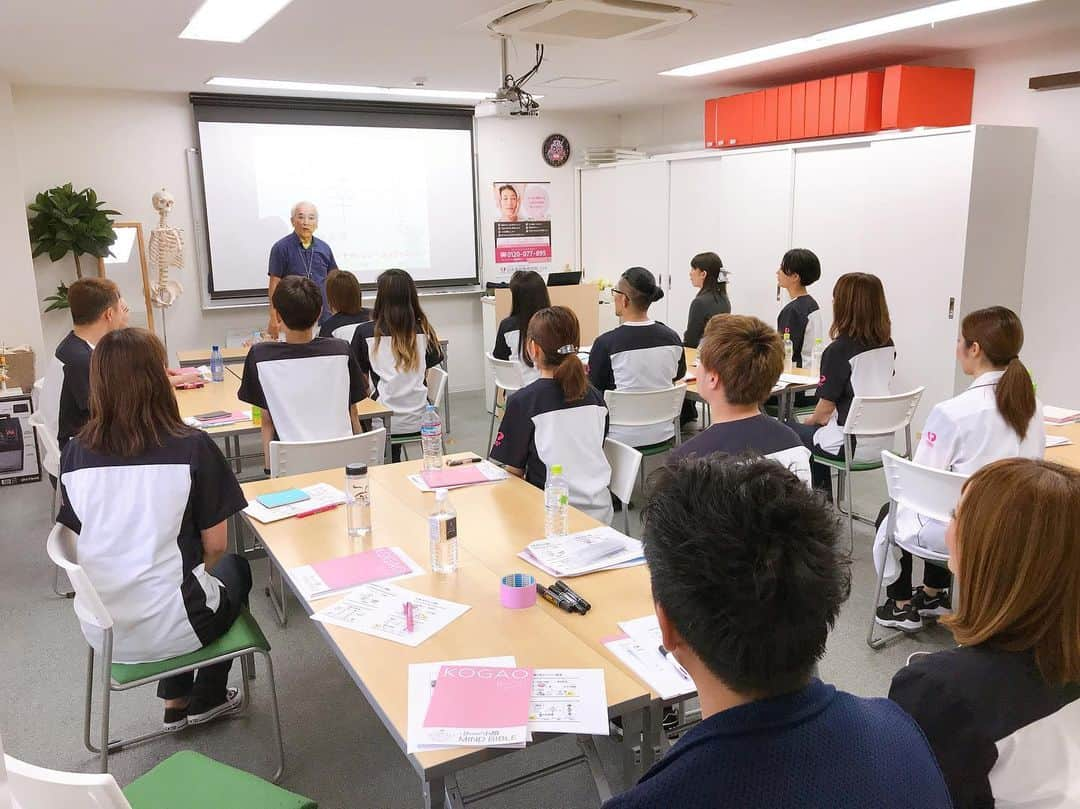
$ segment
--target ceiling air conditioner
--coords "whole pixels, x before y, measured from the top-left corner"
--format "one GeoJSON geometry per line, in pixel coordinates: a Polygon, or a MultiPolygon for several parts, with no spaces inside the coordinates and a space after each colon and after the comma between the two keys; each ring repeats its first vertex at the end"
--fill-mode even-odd
{"type": "Polygon", "coordinates": [[[697,13],[689,9],[666,4],[641,0],[542,0],[506,13],[489,23],[489,29],[504,36],[516,36],[534,40],[623,40],[653,35],[665,29],[680,25],[693,20],[697,13]]]}

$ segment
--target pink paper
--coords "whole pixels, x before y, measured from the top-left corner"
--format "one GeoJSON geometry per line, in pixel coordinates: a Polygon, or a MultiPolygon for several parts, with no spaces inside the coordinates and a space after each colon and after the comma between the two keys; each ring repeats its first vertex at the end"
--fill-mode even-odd
{"type": "Polygon", "coordinates": [[[478,729],[515,727],[527,725],[532,691],[533,669],[445,665],[440,670],[433,690],[432,697],[424,722],[424,727],[478,729]]]}
{"type": "Polygon", "coordinates": [[[388,548],[380,548],[352,555],[324,561],[311,565],[326,584],[329,590],[337,590],[357,586],[365,583],[387,579],[407,574],[411,569],[398,555],[388,548]]]}
{"type": "Polygon", "coordinates": [[[204,427],[209,426],[220,426],[241,421],[246,421],[249,417],[242,411],[236,411],[228,415],[203,421],[199,419],[199,424],[204,427]]]}
{"type": "Polygon", "coordinates": [[[477,463],[456,467],[424,471],[421,475],[425,483],[432,489],[457,487],[465,485],[490,482],[488,478],[477,468],[477,463]]]}

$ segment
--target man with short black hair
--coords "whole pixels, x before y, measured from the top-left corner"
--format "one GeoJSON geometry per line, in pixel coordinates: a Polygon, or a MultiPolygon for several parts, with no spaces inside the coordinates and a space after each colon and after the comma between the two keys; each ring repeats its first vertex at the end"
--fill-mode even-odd
{"type": "Polygon", "coordinates": [[[949,793],[929,746],[913,720],[890,700],[858,698],[812,677],[813,668],[825,651],[827,635],[851,589],[848,563],[839,549],[837,523],[815,494],[793,474],[767,459],[691,459],[659,470],[652,478],[650,499],[643,512],[644,547],[663,644],[695,681],[703,716],[632,789],[606,803],[605,809],[678,809],[830,807],[918,809],[951,807],[949,793]]]}
{"type": "Polygon", "coordinates": [[[312,337],[322,309],[322,294],[314,281],[302,276],[286,276],[275,287],[272,304],[285,329],[286,342],[259,342],[251,347],[246,358],[238,398],[262,409],[262,433],[265,463],[269,469],[269,442],[276,439],[290,442],[324,440],[345,437],[361,431],[353,405],[368,396],[368,384],[347,342],[334,338],[312,337]]]}

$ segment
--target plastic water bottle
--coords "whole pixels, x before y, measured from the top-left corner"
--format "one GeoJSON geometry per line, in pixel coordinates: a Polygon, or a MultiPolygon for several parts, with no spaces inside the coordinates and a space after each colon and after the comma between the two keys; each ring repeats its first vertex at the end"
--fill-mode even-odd
{"type": "Polygon", "coordinates": [[[823,338],[816,338],[815,341],[812,352],[811,365],[810,371],[814,374],[820,374],[821,366],[821,360],[824,350],[823,338]]]}
{"type": "Polygon", "coordinates": [[[428,403],[422,416],[420,429],[423,458],[423,467],[425,471],[442,469],[443,465],[442,442],[442,426],[441,419],[434,405],[428,403]]]}
{"type": "Polygon", "coordinates": [[[545,483],[544,493],[545,513],[545,537],[549,538],[565,536],[568,532],[568,520],[569,496],[568,485],[563,475],[563,467],[559,465],[553,465],[545,483]]]}
{"type": "Polygon", "coordinates": [[[429,517],[429,536],[431,567],[433,573],[442,574],[454,573],[457,569],[458,549],[456,511],[450,502],[447,489],[436,489],[435,494],[435,506],[429,517]]]}
{"type": "Polygon", "coordinates": [[[218,345],[213,345],[210,360],[211,377],[213,382],[222,382],[224,379],[224,362],[222,354],[218,345]]]}
{"type": "Polygon", "coordinates": [[[359,538],[367,536],[371,531],[371,509],[368,470],[365,464],[347,464],[345,472],[345,486],[347,514],[347,532],[350,537],[359,538]]]}
{"type": "Polygon", "coordinates": [[[784,360],[784,372],[787,373],[791,372],[793,367],[793,345],[790,334],[790,329],[785,327],[783,338],[784,360]]]}

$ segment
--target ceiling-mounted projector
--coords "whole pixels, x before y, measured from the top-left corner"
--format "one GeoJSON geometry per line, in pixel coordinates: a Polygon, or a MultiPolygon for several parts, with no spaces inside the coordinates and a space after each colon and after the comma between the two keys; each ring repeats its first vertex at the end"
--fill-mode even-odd
{"type": "Polygon", "coordinates": [[[540,106],[538,102],[523,86],[537,73],[543,61],[544,53],[544,45],[536,44],[536,61],[532,68],[516,80],[509,72],[508,58],[508,39],[500,36],[501,60],[500,85],[490,101],[481,102],[475,109],[475,117],[487,117],[496,116],[503,117],[520,116],[533,117],[539,114],[540,106]]]}

